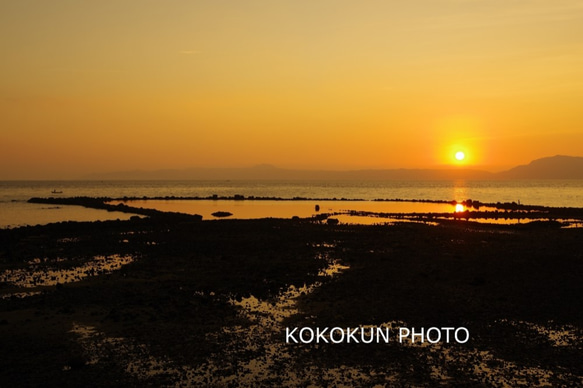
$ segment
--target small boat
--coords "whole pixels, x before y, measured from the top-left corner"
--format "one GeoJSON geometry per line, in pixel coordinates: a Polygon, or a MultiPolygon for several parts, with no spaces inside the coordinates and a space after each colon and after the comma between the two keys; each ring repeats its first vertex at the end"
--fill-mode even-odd
{"type": "Polygon", "coordinates": [[[51,193],[54,194],[61,194],[64,192],[62,191],[52,190],[51,193]]]}

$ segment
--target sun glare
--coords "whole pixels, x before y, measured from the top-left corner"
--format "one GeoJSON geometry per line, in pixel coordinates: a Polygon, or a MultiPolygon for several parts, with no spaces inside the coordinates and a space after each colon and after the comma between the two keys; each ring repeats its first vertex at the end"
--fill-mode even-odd
{"type": "Polygon", "coordinates": [[[459,152],[456,152],[455,156],[456,160],[461,161],[463,161],[464,160],[466,156],[464,152],[461,151],[457,151],[459,152]]]}

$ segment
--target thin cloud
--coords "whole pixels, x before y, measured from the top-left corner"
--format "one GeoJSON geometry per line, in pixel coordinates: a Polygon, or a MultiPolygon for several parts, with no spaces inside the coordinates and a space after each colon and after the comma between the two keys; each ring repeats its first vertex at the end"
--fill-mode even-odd
{"type": "Polygon", "coordinates": [[[488,8],[473,9],[466,7],[455,12],[417,19],[404,29],[409,31],[422,30],[451,30],[485,28],[491,28],[503,26],[546,23],[547,22],[565,22],[583,18],[583,1],[558,1],[553,2],[541,1],[532,1],[528,2],[503,0],[503,2],[487,2],[480,0],[451,0],[449,2],[468,5],[474,4],[489,5],[488,8]]]}

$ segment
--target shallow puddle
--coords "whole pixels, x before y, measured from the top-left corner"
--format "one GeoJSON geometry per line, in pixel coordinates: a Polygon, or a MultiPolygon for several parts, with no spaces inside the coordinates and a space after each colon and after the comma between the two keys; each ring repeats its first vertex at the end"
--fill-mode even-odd
{"type": "MultiPolygon", "coordinates": [[[[49,286],[80,281],[88,277],[111,273],[134,261],[134,257],[130,255],[112,255],[108,256],[96,256],[82,265],[71,268],[62,268],[51,267],[47,265],[39,258],[30,261],[27,268],[23,268],[7,270],[0,274],[0,282],[4,282],[20,288],[29,288],[49,286]]],[[[36,294],[32,292],[14,292],[16,293],[5,294],[1,297],[4,299],[12,297],[24,297],[36,294]]],[[[68,261],[64,258],[59,258],[54,263],[60,263],[68,261]]]]}
{"type": "MultiPolygon", "coordinates": [[[[205,363],[196,367],[175,365],[171,360],[151,357],[146,345],[133,343],[130,339],[108,337],[103,333],[98,332],[92,327],[75,323],[71,331],[85,350],[89,364],[99,362],[100,359],[112,354],[117,355],[117,361],[125,368],[126,372],[140,380],[147,381],[154,377],[165,377],[174,382],[173,386],[203,386],[208,383],[217,386],[225,386],[235,383],[242,386],[264,385],[269,383],[299,385],[311,374],[316,373],[315,367],[302,371],[297,371],[291,368],[293,358],[283,338],[283,320],[299,312],[296,306],[298,297],[311,292],[323,283],[319,281],[313,284],[300,287],[290,286],[271,300],[262,300],[252,296],[240,300],[230,299],[230,303],[240,308],[240,314],[250,322],[250,326],[225,326],[219,332],[208,335],[208,340],[219,343],[217,352],[205,363]]],[[[315,258],[328,261],[328,266],[319,273],[322,280],[339,274],[349,268],[323,254],[315,258]]],[[[324,373],[328,376],[337,375],[347,379],[346,373],[361,374],[365,379],[365,373],[354,370],[344,372],[329,370],[324,373]]],[[[64,366],[64,370],[68,370],[71,366],[64,366]]],[[[332,248],[332,244],[325,247],[332,248]]]]}
{"type": "MultiPolygon", "coordinates": [[[[84,365],[93,365],[105,360],[109,360],[113,359],[115,363],[122,366],[126,373],[141,381],[147,381],[154,378],[159,378],[166,379],[169,377],[177,378],[181,373],[180,369],[173,368],[169,360],[161,360],[151,355],[147,346],[124,338],[114,337],[109,337],[92,326],[80,324],[75,322],[70,332],[75,334],[77,342],[81,345],[84,351],[84,365]]],[[[63,365],[63,371],[69,371],[74,367],[70,365],[63,365]]]]}
{"type": "MultiPolygon", "coordinates": [[[[101,359],[113,355],[129,375],[146,384],[163,381],[166,386],[292,386],[384,386],[374,384],[382,381],[384,385],[407,385],[408,374],[389,361],[386,366],[358,366],[344,365],[328,368],[315,364],[307,364],[297,358],[303,352],[311,352],[309,347],[336,346],[331,344],[292,345],[285,342],[284,319],[300,313],[297,304],[298,297],[312,292],[333,276],[340,276],[349,268],[331,257],[334,244],[321,244],[323,251],[316,259],[325,260],[328,265],[319,274],[321,281],[299,287],[291,285],[269,301],[252,296],[238,300],[233,298],[229,301],[250,324],[243,326],[226,326],[214,333],[207,335],[207,341],[216,344],[216,352],[200,365],[178,365],[169,358],[153,357],[146,346],[129,339],[108,337],[89,326],[75,324],[72,330],[87,354],[87,364],[96,363],[101,359]]],[[[476,384],[486,386],[551,386],[558,382],[583,384],[583,378],[564,371],[550,370],[536,366],[524,366],[496,355],[487,349],[475,348],[471,340],[462,344],[438,342],[433,343],[407,340],[400,341],[395,337],[401,327],[409,327],[406,321],[391,321],[375,326],[360,326],[365,329],[374,328],[391,331],[391,338],[387,346],[405,347],[415,352],[423,361],[432,385],[448,385],[459,381],[460,375],[476,384]]],[[[581,331],[572,326],[559,326],[550,322],[546,325],[537,325],[529,322],[500,320],[491,325],[510,325],[529,337],[545,339],[553,346],[581,347],[581,331]]]]}
{"type": "Polygon", "coordinates": [[[10,293],[4,294],[0,296],[0,299],[22,298],[24,298],[36,295],[40,295],[42,293],[39,291],[33,291],[29,292],[20,292],[10,293]]]}
{"type": "MultiPolygon", "coordinates": [[[[547,387],[556,385],[556,381],[583,383],[583,377],[573,375],[565,371],[559,373],[541,367],[523,366],[516,363],[496,356],[491,351],[463,346],[449,346],[440,342],[435,344],[403,342],[406,346],[422,348],[427,352],[427,362],[431,369],[433,375],[439,382],[456,381],[456,376],[450,375],[452,371],[462,370],[469,371],[472,376],[472,380],[488,386],[498,386],[502,387],[517,386],[547,387]]],[[[571,325],[561,326],[549,321],[547,325],[536,324],[522,321],[511,321],[503,319],[496,321],[494,325],[504,324],[514,327],[529,338],[541,337],[549,341],[554,347],[565,346],[581,347],[583,338],[580,330],[571,325]]]]}

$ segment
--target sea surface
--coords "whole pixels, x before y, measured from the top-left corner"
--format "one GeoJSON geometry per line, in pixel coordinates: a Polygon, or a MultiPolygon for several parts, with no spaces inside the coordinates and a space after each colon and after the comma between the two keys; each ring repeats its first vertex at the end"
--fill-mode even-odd
{"type": "Polygon", "coordinates": [[[33,197],[70,197],[83,196],[116,198],[171,197],[232,197],[236,195],[291,199],[300,197],[313,199],[308,201],[237,201],[227,200],[181,201],[163,200],[134,202],[130,205],[200,214],[206,219],[213,219],[212,212],[225,211],[233,213],[233,218],[290,217],[294,215],[305,217],[315,214],[315,205],[321,206],[321,211],[355,210],[385,212],[435,212],[452,211],[451,205],[410,202],[375,202],[380,199],[464,201],[470,199],[484,203],[513,202],[529,205],[583,208],[583,180],[469,181],[465,180],[421,181],[249,181],[233,180],[229,181],[0,181],[0,228],[45,224],[53,222],[128,219],[131,214],[83,208],[78,206],[31,204],[26,201],[33,197]]]}

